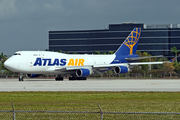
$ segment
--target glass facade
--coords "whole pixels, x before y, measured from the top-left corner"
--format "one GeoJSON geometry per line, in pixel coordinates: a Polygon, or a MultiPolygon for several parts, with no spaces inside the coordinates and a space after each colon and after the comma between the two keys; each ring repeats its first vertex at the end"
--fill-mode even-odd
{"type": "Polygon", "coordinates": [[[97,51],[101,52],[116,51],[130,33],[135,27],[140,27],[143,29],[142,30],[139,42],[138,47],[137,49],[142,52],[147,52],[151,54],[152,55],[163,55],[169,58],[175,57],[174,56],[172,52],[171,54],[171,48],[173,47],[177,47],[175,48],[180,49],[180,28],[174,28],[169,25],[164,27],[165,26],[161,26],[161,28],[155,27],[147,27],[143,24],[136,24],[130,23],[132,24],[115,24],[109,25],[109,29],[95,30],[90,30],[58,31],[49,31],[49,50],[52,51],[59,51],[72,53],[76,52],[77,53],[82,53],[91,54],[97,51]]]}

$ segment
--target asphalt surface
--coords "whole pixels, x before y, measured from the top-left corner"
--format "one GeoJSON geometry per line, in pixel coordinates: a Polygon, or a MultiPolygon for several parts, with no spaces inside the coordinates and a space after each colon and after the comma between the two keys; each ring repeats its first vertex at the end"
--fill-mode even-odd
{"type": "Polygon", "coordinates": [[[61,81],[56,81],[53,79],[26,79],[23,81],[19,81],[16,79],[0,79],[0,91],[159,91],[180,92],[180,79],[132,79],[89,79],[85,81],[71,81],[67,80],[61,81]]]}

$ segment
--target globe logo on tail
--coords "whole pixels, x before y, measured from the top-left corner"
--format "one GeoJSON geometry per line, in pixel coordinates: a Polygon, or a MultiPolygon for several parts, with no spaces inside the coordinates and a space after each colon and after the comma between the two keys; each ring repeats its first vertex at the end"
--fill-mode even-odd
{"type": "Polygon", "coordinates": [[[140,28],[135,28],[126,39],[124,42],[124,43],[130,50],[130,55],[134,54],[133,53],[133,48],[136,44],[138,41],[140,36],[141,30],[140,28]]]}

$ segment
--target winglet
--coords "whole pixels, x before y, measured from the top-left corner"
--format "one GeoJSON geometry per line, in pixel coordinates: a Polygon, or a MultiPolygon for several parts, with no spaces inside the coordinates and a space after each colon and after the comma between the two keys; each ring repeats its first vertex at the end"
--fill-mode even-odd
{"type": "Polygon", "coordinates": [[[131,55],[136,54],[136,50],[138,45],[139,38],[141,33],[141,28],[134,28],[127,38],[125,40],[123,43],[118,49],[115,53],[117,55],[131,55]]]}
{"type": "Polygon", "coordinates": [[[173,62],[178,58],[176,57],[172,59],[168,62],[173,62]]]}

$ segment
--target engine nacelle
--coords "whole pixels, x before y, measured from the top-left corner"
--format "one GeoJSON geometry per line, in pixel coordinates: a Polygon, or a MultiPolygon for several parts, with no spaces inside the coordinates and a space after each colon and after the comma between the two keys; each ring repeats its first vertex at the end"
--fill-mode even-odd
{"type": "Polygon", "coordinates": [[[41,76],[41,74],[27,74],[27,77],[31,78],[35,78],[41,76]]]}
{"type": "Polygon", "coordinates": [[[118,66],[117,68],[116,66],[114,70],[116,74],[118,74],[127,73],[128,71],[128,67],[124,66],[118,66]]]}
{"type": "Polygon", "coordinates": [[[92,75],[92,70],[81,68],[83,69],[80,69],[76,70],[76,75],[79,77],[86,77],[90,75],[91,73],[92,75]]]}

